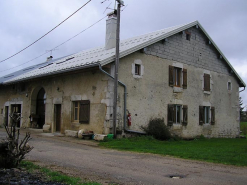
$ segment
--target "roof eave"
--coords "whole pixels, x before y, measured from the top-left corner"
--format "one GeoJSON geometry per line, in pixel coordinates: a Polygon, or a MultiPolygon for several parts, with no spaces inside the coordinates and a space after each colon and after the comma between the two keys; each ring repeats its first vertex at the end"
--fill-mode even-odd
{"type": "Polygon", "coordinates": [[[95,67],[99,65],[99,63],[97,62],[93,63],[95,64],[86,65],[79,67],[75,67],[63,70],[47,73],[41,74],[41,75],[26,77],[28,78],[23,78],[19,80],[9,81],[4,82],[1,84],[0,85],[6,85],[13,84],[29,80],[39,78],[45,77],[58,74],[69,72],[77,70],[85,69],[95,67]]]}

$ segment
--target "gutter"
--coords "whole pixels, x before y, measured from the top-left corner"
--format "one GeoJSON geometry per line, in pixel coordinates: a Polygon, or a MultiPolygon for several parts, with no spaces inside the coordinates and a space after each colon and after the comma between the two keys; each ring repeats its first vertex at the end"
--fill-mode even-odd
{"type": "MultiPolygon", "coordinates": [[[[127,105],[126,107],[127,93],[127,89],[126,85],[122,82],[118,80],[118,83],[124,87],[124,131],[132,133],[140,134],[144,134],[143,135],[147,133],[143,132],[142,132],[131,130],[126,129],[126,115],[127,107],[126,109],[127,105]]],[[[112,79],[114,79],[114,77],[110,75],[110,74],[103,70],[101,64],[97,64],[99,65],[100,72],[101,71],[112,79]]]]}
{"type": "Polygon", "coordinates": [[[244,89],[240,91],[239,92],[239,93],[245,90],[245,86],[244,89]]]}

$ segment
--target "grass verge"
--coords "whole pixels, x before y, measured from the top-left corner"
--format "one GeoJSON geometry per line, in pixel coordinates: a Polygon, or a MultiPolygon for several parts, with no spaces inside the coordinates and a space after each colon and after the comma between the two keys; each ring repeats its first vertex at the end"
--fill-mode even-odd
{"type": "Polygon", "coordinates": [[[91,182],[86,182],[82,183],[80,178],[72,177],[70,177],[66,175],[62,174],[58,172],[53,171],[47,168],[41,167],[31,162],[27,161],[22,161],[19,166],[26,169],[31,173],[35,171],[39,171],[41,172],[48,177],[48,179],[52,181],[57,182],[65,183],[71,185],[100,185],[99,183],[91,182]]]}
{"type": "Polygon", "coordinates": [[[202,138],[189,141],[179,140],[181,141],[162,141],[156,140],[148,136],[143,137],[127,138],[124,139],[108,140],[108,142],[101,142],[100,145],[101,146],[113,149],[128,151],[166,155],[178,157],[188,159],[198,160],[217,163],[227,164],[241,166],[247,166],[247,139],[234,139],[218,138],[208,139],[202,138]]]}

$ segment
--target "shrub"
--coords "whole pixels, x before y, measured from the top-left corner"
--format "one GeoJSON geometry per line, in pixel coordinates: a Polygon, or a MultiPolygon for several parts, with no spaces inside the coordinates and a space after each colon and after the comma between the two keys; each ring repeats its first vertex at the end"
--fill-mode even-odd
{"type": "Polygon", "coordinates": [[[30,133],[26,133],[26,136],[22,139],[20,143],[19,142],[20,130],[16,128],[17,122],[21,117],[17,114],[19,113],[14,113],[10,116],[13,122],[9,128],[7,125],[4,125],[8,136],[4,140],[0,142],[0,167],[7,168],[16,168],[19,164],[24,158],[26,154],[30,152],[30,151],[34,148],[29,146],[27,142],[31,139],[30,137],[30,133]]]}
{"type": "Polygon", "coordinates": [[[145,127],[141,127],[147,134],[152,136],[156,139],[161,140],[167,140],[171,138],[171,135],[168,127],[165,125],[164,120],[165,119],[157,118],[153,118],[155,119],[150,119],[150,120],[147,126],[145,127]]]}
{"type": "Polygon", "coordinates": [[[245,135],[247,134],[247,125],[242,124],[241,126],[241,130],[244,136],[245,135]]]}

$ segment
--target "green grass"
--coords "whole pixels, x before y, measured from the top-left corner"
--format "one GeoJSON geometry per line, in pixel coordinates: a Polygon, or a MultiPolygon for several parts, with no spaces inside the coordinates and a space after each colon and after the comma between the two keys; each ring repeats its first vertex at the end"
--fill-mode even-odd
{"type": "Polygon", "coordinates": [[[227,164],[241,166],[247,166],[247,139],[224,139],[226,138],[218,139],[197,139],[189,141],[179,140],[181,141],[159,141],[147,136],[148,137],[138,137],[134,138],[122,139],[111,140],[107,142],[101,142],[100,145],[101,146],[113,149],[138,152],[166,155],[189,159],[205,161],[217,163],[227,164]]]}
{"type": "Polygon", "coordinates": [[[91,182],[81,182],[81,179],[79,178],[74,177],[70,177],[66,175],[64,175],[58,172],[53,171],[47,168],[41,167],[31,162],[27,161],[23,161],[20,163],[20,167],[27,169],[30,173],[32,173],[37,170],[41,172],[47,176],[49,180],[59,182],[65,183],[71,185],[100,185],[99,183],[91,182]]]}

